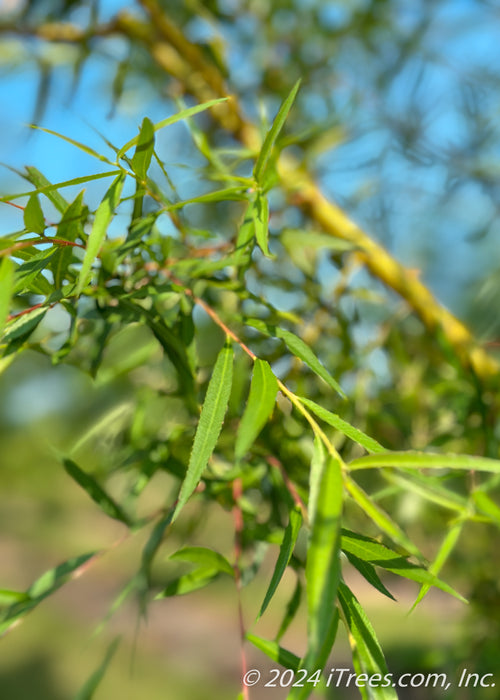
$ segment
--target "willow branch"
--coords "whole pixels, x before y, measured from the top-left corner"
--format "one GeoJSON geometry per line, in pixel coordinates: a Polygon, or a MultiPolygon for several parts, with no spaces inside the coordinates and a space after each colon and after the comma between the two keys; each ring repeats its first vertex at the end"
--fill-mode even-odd
{"type": "MultiPolygon", "coordinates": [[[[359,258],[374,277],[380,280],[406,301],[430,333],[440,330],[466,369],[472,369],[480,380],[489,380],[500,372],[500,365],[475,339],[466,326],[438,302],[430,291],[414,274],[400,263],[380,244],[375,241],[360,227],[352,221],[340,207],[326,198],[310,174],[291,157],[282,156],[277,164],[281,185],[292,199],[325,233],[354,244],[359,258]]],[[[138,0],[150,19],[147,23],[128,13],[120,13],[108,24],[83,28],[63,22],[46,23],[35,27],[17,27],[10,25],[0,25],[0,33],[11,32],[55,42],[82,43],[94,38],[118,35],[144,45],[159,68],[177,80],[181,88],[201,101],[228,95],[225,82],[217,67],[209,61],[199,47],[188,40],[180,29],[169,19],[156,0],[138,0]]],[[[261,138],[258,129],[243,116],[235,97],[211,111],[221,125],[246,147],[255,153],[260,148],[261,138]]]]}
{"type": "MultiPolygon", "coordinates": [[[[356,247],[359,257],[373,276],[380,280],[405,300],[421,320],[429,332],[434,333],[440,329],[466,369],[472,369],[481,380],[488,380],[499,373],[500,365],[476,341],[465,325],[439,303],[430,291],[414,274],[400,263],[380,244],[375,241],[348,217],[341,208],[327,199],[309,174],[292,157],[281,157],[278,166],[281,185],[306,214],[318,224],[325,233],[352,243],[356,247]]],[[[167,55],[161,51],[157,41],[152,47],[152,54],[158,64],[167,72],[180,78],[179,71],[182,60],[194,70],[198,80],[189,79],[186,86],[199,100],[227,95],[227,90],[216,66],[209,64],[200,49],[189,41],[164,13],[156,0],[140,0],[140,4],[150,15],[152,21],[166,44],[175,52],[175,62],[170,63],[167,55]],[[203,84],[199,86],[199,78],[203,78],[203,84]]],[[[225,107],[226,112],[214,111],[214,116],[247,147],[255,151],[259,148],[260,138],[257,128],[245,120],[234,97],[225,107]]]]}

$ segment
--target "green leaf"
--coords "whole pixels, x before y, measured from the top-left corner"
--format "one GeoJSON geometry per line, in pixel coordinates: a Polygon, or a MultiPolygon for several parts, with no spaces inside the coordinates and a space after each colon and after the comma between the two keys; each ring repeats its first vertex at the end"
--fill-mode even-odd
{"type": "Polygon", "coordinates": [[[338,585],[340,578],[340,526],[343,501],[343,483],[340,463],[334,457],[328,457],[324,466],[319,488],[316,496],[317,500],[314,510],[315,516],[312,524],[306,562],[306,570],[308,613],[308,647],[303,666],[309,670],[315,670],[317,661],[329,632],[335,612],[338,585]]]}
{"type": "Polygon", "coordinates": [[[65,141],[71,145],[74,146],[85,153],[99,160],[107,163],[111,165],[114,164],[110,160],[93,149],[78,141],[53,130],[35,125],[31,124],[31,128],[38,130],[57,137],[58,138],[65,141]]]}
{"type": "MultiPolygon", "coordinates": [[[[339,588],[339,599],[344,616],[345,623],[347,627],[358,654],[358,658],[362,665],[362,670],[370,676],[377,674],[384,676],[388,671],[383,652],[373,629],[363,609],[352,592],[344,583],[340,581],[339,588]]],[[[371,697],[377,700],[397,700],[396,691],[391,686],[387,687],[370,687],[371,697]]]]}
{"type": "Polygon", "coordinates": [[[255,231],[255,236],[258,244],[265,256],[269,258],[274,258],[274,256],[270,253],[268,245],[269,231],[268,227],[269,217],[269,210],[268,201],[266,197],[260,193],[257,193],[252,209],[252,215],[255,231]]]}
{"type": "Polygon", "coordinates": [[[135,152],[131,161],[132,169],[142,183],[146,180],[147,174],[151,161],[154,149],[155,139],[155,132],[154,125],[146,116],[142,123],[135,152]]]}
{"type": "Polygon", "coordinates": [[[246,199],[245,188],[241,186],[236,186],[210,192],[185,200],[166,205],[164,208],[167,211],[171,211],[183,208],[187,205],[192,204],[214,203],[226,201],[240,201],[246,199]]]}
{"type": "Polygon", "coordinates": [[[16,621],[28,613],[40,603],[44,599],[53,593],[65,583],[76,575],[79,569],[96,556],[97,552],[92,552],[71,559],[46,572],[30,586],[21,600],[15,602],[6,609],[0,616],[0,635],[7,631],[16,621]]]}
{"type": "Polygon", "coordinates": [[[76,463],[66,457],[63,461],[65,470],[87,493],[90,497],[106,515],[123,523],[130,527],[132,523],[130,519],[121,508],[106,492],[97,482],[92,476],[80,469],[76,463]]]}
{"type": "Polygon", "coordinates": [[[332,388],[344,398],[347,397],[340,386],[316,357],[308,345],[300,338],[291,332],[275,326],[268,325],[259,319],[247,319],[246,322],[250,325],[266,335],[276,337],[283,340],[292,354],[303,361],[314,372],[319,376],[332,388]]]}
{"type": "Polygon", "coordinates": [[[39,234],[43,234],[46,228],[44,216],[37,194],[31,195],[25,208],[23,217],[25,228],[30,232],[34,232],[39,234]]]}
{"type": "Polygon", "coordinates": [[[298,398],[302,404],[310,409],[317,416],[322,420],[344,434],[344,435],[360,445],[370,453],[386,452],[386,449],[375,440],[339,417],[339,416],[325,409],[309,399],[299,396],[298,398]]]}
{"type": "Polygon", "coordinates": [[[278,387],[277,381],[268,363],[257,358],[254,365],[248,401],[237,431],[235,447],[235,456],[237,460],[241,459],[252,445],[274,410],[278,387]]]}
{"type": "Polygon", "coordinates": [[[184,595],[195,591],[205,587],[214,581],[219,576],[220,571],[215,569],[200,567],[189,573],[181,576],[168,584],[165,589],[155,596],[155,600],[180,595],[184,595]]]}
{"type": "Polygon", "coordinates": [[[21,603],[30,600],[29,596],[24,592],[15,591],[4,589],[0,589],[0,607],[10,606],[16,603],[21,603]]]}
{"type": "MultiPolygon", "coordinates": [[[[456,545],[463,528],[465,521],[462,520],[451,525],[435,558],[429,568],[429,572],[436,576],[443,566],[456,545]]],[[[412,611],[425,596],[433,584],[428,583],[423,585],[412,607],[412,611]]]]}
{"type": "MultiPolygon", "coordinates": [[[[182,110],[174,115],[155,124],[153,126],[155,132],[161,129],[206,110],[229,99],[228,97],[224,97],[208,101],[202,104],[186,109],[182,110]]],[[[140,135],[138,135],[125,144],[118,152],[117,157],[117,161],[132,147],[138,143],[140,135]]]]}
{"type": "Polygon", "coordinates": [[[4,335],[1,342],[8,343],[14,340],[24,339],[28,337],[39,324],[47,312],[47,308],[40,307],[22,315],[8,322],[4,330],[4,335]]]}
{"type": "Polygon", "coordinates": [[[285,531],[279,554],[269,586],[257,618],[258,619],[262,616],[273,596],[290,561],[294,548],[302,523],[302,516],[299,507],[294,507],[290,512],[290,517],[289,522],[285,531]]]}
{"type": "Polygon", "coordinates": [[[396,543],[409,552],[415,555],[418,559],[423,560],[423,556],[419,550],[409,539],[397,524],[368,496],[358,484],[347,476],[344,481],[347,489],[354,500],[367,516],[396,543]]]}
{"type": "Polygon", "coordinates": [[[88,561],[96,556],[97,552],[91,552],[70,559],[52,569],[48,570],[33,583],[27,591],[27,595],[32,599],[37,599],[37,601],[51,594],[66,582],[72,578],[74,573],[88,562],[88,561]]]}
{"type": "Polygon", "coordinates": [[[35,279],[39,276],[42,271],[48,267],[57,250],[54,246],[45,250],[40,251],[31,256],[29,260],[18,267],[15,272],[15,281],[13,293],[17,294],[29,292],[33,292],[31,285],[35,279]]]}
{"type": "Polygon", "coordinates": [[[183,547],[171,555],[170,559],[185,561],[195,564],[204,568],[228,574],[229,576],[234,577],[234,569],[225,557],[219,553],[211,549],[199,546],[183,547]]]}
{"type": "Polygon", "coordinates": [[[186,476],[182,484],[176,508],[174,513],[173,520],[177,517],[180,511],[196,488],[206,467],[215,447],[221,430],[229,399],[232,383],[233,361],[233,347],[226,345],[219,353],[207,391],[193,445],[186,476]]]}
{"type": "Polygon", "coordinates": [[[289,331],[278,328],[276,328],[276,337],[280,338],[284,341],[291,353],[307,364],[309,368],[325,381],[328,385],[338,393],[341,397],[346,398],[345,393],[337,382],[320,362],[306,343],[301,339],[289,331]]]}
{"type": "Polygon", "coordinates": [[[103,678],[112,659],[116,652],[120,641],[119,638],[115,638],[108,647],[104,658],[99,667],[95,670],[75,696],[75,700],[91,700],[94,696],[94,694],[103,678]]]}
{"type": "MultiPolygon", "coordinates": [[[[83,196],[84,192],[83,189],[65,211],[57,228],[57,238],[74,242],[77,237],[82,237],[83,233],[83,220],[84,215],[83,196]]],[[[73,258],[74,252],[70,245],[59,250],[57,259],[53,261],[51,266],[54,276],[54,282],[56,289],[61,287],[67,272],[68,267],[73,258]]]]}
{"type": "Polygon", "coordinates": [[[254,168],[254,176],[257,183],[262,184],[270,156],[275,143],[284,125],[286,119],[294,101],[300,85],[300,79],[295,84],[287,97],[282,104],[269,131],[266,136],[254,168]]]}
{"type": "Polygon", "coordinates": [[[350,553],[362,560],[385,569],[397,575],[416,582],[436,587],[458,598],[463,602],[468,602],[450,586],[439,579],[427,569],[409,562],[406,558],[382,544],[365,536],[342,530],[342,548],[346,553],[350,553]]]}
{"type": "Polygon", "coordinates": [[[384,595],[395,601],[395,598],[385,586],[378,575],[373,564],[370,563],[359,558],[346,550],[345,555],[349,561],[365,579],[367,581],[376,589],[384,595]]]}
{"type": "Polygon", "coordinates": [[[76,293],[78,296],[87,284],[91,272],[91,268],[99,252],[104,241],[108,227],[118,205],[125,178],[124,174],[120,173],[115,179],[106,193],[96,212],[94,222],[88,240],[84,258],[80,272],[76,293]]]}
{"type": "Polygon", "coordinates": [[[354,460],[348,465],[351,470],[386,467],[414,469],[452,469],[468,471],[472,470],[490,472],[500,474],[500,460],[466,455],[446,454],[441,455],[428,453],[408,451],[409,452],[388,452],[362,457],[354,460]]]}
{"type": "Polygon", "coordinates": [[[482,490],[478,489],[473,492],[472,497],[473,501],[478,509],[484,514],[488,516],[495,524],[500,525],[500,507],[482,490]]]}
{"type": "Polygon", "coordinates": [[[11,307],[11,300],[13,292],[14,282],[14,266],[11,260],[7,258],[3,258],[0,264],[0,338],[2,338],[3,333],[11,307]]]}
{"type": "Polygon", "coordinates": [[[311,527],[315,521],[316,513],[316,508],[318,501],[321,482],[325,467],[326,454],[324,446],[320,437],[315,434],[314,441],[314,449],[309,472],[309,487],[308,510],[308,517],[311,527]]]}
{"type": "Polygon", "coordinates": [[[54,184],[52,184],[34,168],[29,167],[28,171],[36,171],[36,175],[33,179],[33,184],[41,183],[36,190],[31,190],[27,192],[9,194],[0,197],[0,202],[9,201],[37,194],[45,194],[50,201],[56,206],[58,210],[62,213],[66,210],[69,204],[56,190],[65,187],[73,186],[104,178],[124,174],[121,170],[114,170],[87,176],[80,177],[54,184]]]}
{"type": "Polygon", "coordinates": [[[62,212],[67,208],[68,204],[62,196],[57,190],[60,185],[52,185],[39,170],[32,166],[27,166],[25,179],[32,183],[37,189],[35,192],[25,193],[16,196],[32,196],[39,192],[39,194],[43,192],[55,207],[62,212]]]}
{"type": "Polygon", "coordinates": [[[270,641],[253,634],[247,633],[245,638],[257,648],[262,651],[273,661],[296,672],[300,666],[300,658],[291,652],[283,648],[276,642],[270,641]]]}
{"type": "Polygon", "coordinates": [[[442,483],[435,479],[431,479],[428,474],[422,474],[415,472],[406,476],[397,472],[385,471],[383,476],[391,483],[396,484],[404,490],[408,492],[412,492],[429,501],[451,510],[456,511],[465,515],[468,509],[467,499],[453,491],[445,487],[442,483]]]}

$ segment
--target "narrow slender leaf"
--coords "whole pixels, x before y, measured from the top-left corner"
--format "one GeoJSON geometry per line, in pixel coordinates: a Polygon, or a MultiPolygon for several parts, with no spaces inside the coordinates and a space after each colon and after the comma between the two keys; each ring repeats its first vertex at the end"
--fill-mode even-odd
{"type": "Polygon", "coordinates": [[[212,549],[196,546],[185,547],[177,551],[170,556],[170,559],[185,561],[195,564],[204,568],[228,574],[229,576],[234,577],[234,569],[225,557],[212,549]]]}
{"type": "Polygon", "coordinates": [[[291,353],[307,364],[309,368],[325,381],[328,385],[338,393],[341,397],[346,398],[346,395],[338,383],[320,362],[306,343],[301,339],[289,331],[278,328],[275,329],[276,336],[284,341],[291,353]]]}
{"type": "Polygon", "coordinates": [[[346,555],[349,561],[365,579],[367,581],[376,589],[384,595],[395,601],[395,598],[385,586],[376,572],[374,565],[357,557],[353,554],[349,552],[345,552],[346,555]]]}
{"type": "Polygon", "coordinates": [[[154,149],[155,139],[155,131],[152,123],[146,116],[142,123],[135,152],[132,158],[131,165],[134,172],[142,183],[145,181],[150,164],[154,149]]]}
{"type": "Polygon", "coordinates": [[[314,449],[309,472],[309,488],[308,511],[308,517],[311,528],[315,522],[316,514],[316,508],[318,501],[321,483],[325,467],[326,455],[325,449],[322,441],[319,436],[315,435],[314,440],[314,449]]]}
{"type": "Polygon", "coordinates": [[[107,229],[118,205],[125,178],[125,174],[121,173],[114,180],[103,199],[96,212],[93,226],[88,239],[84,258],[80,272],[76,293],[78,295],[82,292],[83,288],[87,285],[92,266],[98,254],[106,235],[107,229]]]}
{"type": "Polygon", "coordinates": [[[87,493],[90,497],[100,508],[104,512],[110,517],[120,521],[129,526],[132,524],[130,518],[126,515],[122,509],[106,492],[97,482],[93,477],[79,468],[77,464],[66,457],[63,461],[65,470],[87,493]]]}
{"type": "MultiPolygon", "coordinates": [[[[54,246],[48,249],[40,251],[31,256],[30,259],[18,267],[15,272],[15,281],[13,293],[17,294],[34,291],[31,286],[42,271],[48,267],[57,250],[54,246]]],[[[50,291],[53,291],[51,284],[50,291]]],[[[48,284],[47,280],[44,281],[48,284]]]]}
{"type": "Polygon", "coordinates": [[[37,195],[31,195],[25,208],[23,218],[25,227],[28,232],[34,232],[39,234],[43,234],[45,230],[45,220],[43,212],[40,205],[39,200],[37,195]]]}
{"type": "MultiPolygon", "coordinates": [[[[59,211],[64,212],[68,205],[66,201],[58,191],[60,185],[56,184],[56,185],[51,184],[43,174],[33,166],[27,166],[25,178],[37,188],[35,192],[25,193],[24,197],[28,194],[32,196],[43,192],[52,203],[59,211]]],[[[22,194],[16,196],[23,196],[22,194]]]]}
{"type": "Polygon", "coordinates": [[[165,589],[155,596],[155,601],[163,598],[187,594],[205,587],[214,581],[219,576],[220,571],[216,569],[201,567],[189,573],[181,576],[168,584],[165,589]]]}
{"type": "MultiPolygon", "coordinates": [[[[35,194],[45,194],[50,201],[56,206],[62,214],[70,204],[57,192],[60,188],[73,186],[108,177],[120,175],[122,171],[117,169],[101,173],[76,178],[54,184],[52,184],[40,173],[33,168],[29,167],[28,171],[36,171],[36,175],[33,179],[33,183],[38,188],[27,192],[8,194],[0,197],[0,202],[6,201],[10,201],[35,194]],[[38,187],[37,183],[41,183],[38,187]]],[[[31,178],[28,178],[31,182],[31,178]]]]}
{"type": "Polygon", "coordinates": [[[477,508],[483,513],[489,517],[492,521],[498,525],[500,525],[500,507],[482,490],[478,489],[473,492],[472,497],[477,508]]]}
{"type": "Polygon", "coordinates": [[[423,475],[416,472],[406,477],[397,472],[384,471],[384,476],[390,482],[398,485],[407,492],[412,492],[429,501],[451,510],[466,514],[468,508],[467,499],[454,492],[433,480],[429,479],[427,475],[423,475]]]}
{"type": "Polygon", "coordinates": [[[256,635],[247,632],[246,639],[249,641],[257,648],[262,651],[273,661],[296,672],[300,666],[300,658],[291,652],[283,648],[276,642],[264,639],[256,635]]]}
{"type": "Polygon", "coordinates": [[[422,567],[412,563],[396,552],[372,539],[343,529],[342,534],[342,549],[347,553],[352,554],[362,560],[385,569],[395,574],[416,582],[436,587],[458,598],[463,602],[467,602],[463,597],[447,584],[436,577],[434,573],[422,567]]]}
{"type": "Polygon", "coordinates": [[[268,245],[269,233],[268,225],[269,219],[269,207],[267,198],[262,194],[258,192],[253,206],[252,211],[256,239],[259,246],[266,257],[271,258],[275,257],[270,253],[268,245]]]}
{"type": "MultiPolygon", "coordinates": [[[[194,106],[194,107],[182,110],[176,114],[155,124],[154,125],[154,132],[171,125],[179,121],[186,119],[225,101],[230,98],[225,97],[208,101],[202,104],[194,106]]],[[[140,135],[138,135],[125,144],[119,151],[117,155],[117,161],[132,147],[138,143],[140,135]]]]}
{"type": "Polygon", "coordinates": [[[284,125],[286,119],[294,101],[300,85],[300,79],[295,84],[287,97],[282,104],[269,131],[266,136],[254,168],[254,176],[258,184],[263,182],[264,177],[270,156],[275,143],[284,125]]]}
{"type": "MultiPolygon", "coordinates": [[[[462,520],[453,524],[448,531],[438,552],[435,559],[429,567],[429,572],[434,575],[437,576],[451,553],[455,547],[462,531],[465,521],[462,520]]],[[[434,584],[428,583],[422,585],[421,589],[412,607],[412,611],[424,597],[434,584]]]]}
{"type": "Polygon", "coordinates": [[[4,589],[0,589],[0,607],[10,606],[16,603],[21,603],[30,600],[29,596],[24,592],[15,591],[4,589]]]}
{"type": "MultiPolygon", "coordinates": [[[[340,581],[339,588],[339,599],[350,636],[355,644],[359,659],[363,666],[363,671],[369,675],[379,674],[383,677],[388,671],[383,652],[373,629],[363,609],[352,592],[344,583],[340,581]]],[[[391,686],[385,687],[370,687],[373,698],[380,700],[397,700],[397,693],[391,686]]]]}
{"type": "Polygon", "coordinates": [[[386,452],[385,448],[372,438],[342,419],[338,415],[331,412],[307,398],[303,397],[298,397],[302,404],[309,408],[315,415],[328,424],[340,431],[347,437],[359,444],[370,453],[386,452]]]}
{"type": "Polygon", "coordinates": [[[386,467],[416,469],[452,469],[469,471],[471,470],[482,471],[500,474],[500,460],[466,455],[444,454],[443,455],[409,451],[407,452],[387,452],[358,458],[349,463],[349,468],[353,470],[386,467]]]}
{"type": "Polygon", "coordinates": [[[4,258],[0,263],[0,338],[2,338],[3,333],[11,307],[11,298],[13,293],[14,281],[14,266],[12,262],[9,258],[4,258]]]}
{"type": "Polygon", "coordinates": [[[337,589],[340,578],[340,525],[343,502],[343,484],[340,463],[332,457],[328,457],[322,473],[315,511],[315,517],[312,523],[306,563],[307,596],[308,608],[308,647],[303,666],[309,670],[313,670],[329,632],[334,614],[337,595],[337,589]]]}
{"type": "Polygon", "coordinates": [[[183,208],[184,207],[189,204],[193,204],[214,203],[226,201],[240,201],[246,199],[245,188],[241,186],[237,186],[213,191],[182,201],[169,204],[164,207],[166,211],[171,211],[183,208]]]}
{"type": "Polygon", "coordinates": [[[173,520],[177,517],[180,511],[196,488],[206,467],[216,445],[222,426],[228,403],[231,390],[233,367],[233,347],[226,345],[219,353],[207,391],[198,426],[195,436],[186,476],[182,484],[173,520]]]}
{"type": "Polygon", "coordinates": [[[14,602],[0,614],[0,635],[6,632],[18,620],[28,613],[40,603],[44,599],[53,593],[74,576],[76,572],[98,553],[92,552],[71,559],[46,572],[30,586],[21,600],[14,602]]]}
{"type": "Polygon", "coordinates": [[[99,160],[107,163],[111,165],[114,164],[110,160],[93,149],[80,142],[73,139],[53,130],[35,125],[31,124],[31,128],[45,132],[67,142],[68,143],[89,155],[99,160]]]}
{"type": "Polygon", "coordinates": [[[252,445],[272,413],[274,408],[278,388],[277,381],[268,363],[256,358],[254,365],[248,401],[236,435],[235,452],[236,459],[240,460],[252,445]]]}
{"type": "Polygon", "coordinates": [[[40,307],[20,316],[8,322],[4,330],[4,335],[1,342],[8,343],[23,338],[27,338],[38,325],[47,312],[47,308],[40,307]]]}
{"type": "Polygon", "coordinates": [[[409,552],[415,555],[418,559],[423,560],[423,556],[419,550],[409,539],[397,524],[367,495],[359,485],[351,479],[347,477],[345,483],[347,489],[354,500],[367,516],[396,543],[409,552]]]}
{"type": "Polygon", "coordinates": [[[257,619],[262,616],[273,596],[290,561],[293,551],[302,523],[302,516],[300,510],[295,506],[290,512],[290,517],[289,522],[285,531],[279,554],[272,577],[259,613],[257,619]]]}
{"type": "Polygon", "coordinates": [[[104,658],[102,662],[96,670],[92,674],[78,692],[74,700],[91,700],[94,696],[95,692],[103,678],[112,659],[116,652],[120,641],[119,638],[115,638],[108,647],[104,658]]]}

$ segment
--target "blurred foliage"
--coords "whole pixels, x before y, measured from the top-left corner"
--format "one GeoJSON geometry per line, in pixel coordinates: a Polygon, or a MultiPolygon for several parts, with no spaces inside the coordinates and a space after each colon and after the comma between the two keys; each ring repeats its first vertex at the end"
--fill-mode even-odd
{"type": "MultiPolygon", "coordinates": [[[[10,446],[4,481],[13,489],[58,502],[53,486],[73,478],[105,513],[135,531],[155,523],[125,594],[134,594],[143,613],[152,598],[199,589],[225,573],[246,587],[258,573],[269,544],[282,544],[277,566],[292,570],[300,585],[312,580],[331,593],[318,610],[309,596],[308,667],[327,662],[313,645],[330,634],[319,623],[334,612],[339,573],[339,532],[323,530],[330,539],[321,555],[311,515],[317,509],[326,522],[337,492],[328,477],[334,463],[354,466],[368,448],[367,434],[388,450],[461,453],[499,459],[498,375],[478,373],[472,360],[481,347],[467,337],[463,355],[445,324],[432,326],[423,310],[414,307],[404,291],[421,278],[454,310],[466,317],[494,357],[498,328],[495,306],[498,264],[492,252],[498,209],[498,65],[490,59],[499,11],[492,2],[315,2],[314,0],[179,2],[146,1],[111,9],[106,2],[21,2],[0,24],[2,66],[22,73],[28,64],[39,73],[33,120],[51,128],[45,119],[59,74],[70,65],[76,97],[87,66],[99,66],[98,92],[112,114],[139,109],[140,133],[125,145],[111,138],[97,150],[81,143],[68,144],[99,160],[99,170],[79,181],[51,187],[41,169],[19,170],[4,205],[22,202],[17,229],[2,238],[0,324],[6,320],[1,356],[4,438],[10,446]],[[282,165],[291,159],[394,254],[413,268],[398,268],[398,285],[370,276],[370,246],[324,229],[301,198],[284,185],[282,165]],[[53,435],[42,461],[34,466],[29,443],[16,444],[16,426],[33,422],[44,436],[53,435]],[[202,532],[206,508],[221,508],[234,535],[221,545],[202,532]],[[251,402],[252,353],[266,365],[246,422],[246,455],[234,456],[235,435],[241,435],[245,407],[251,402]],[[165,112],[179,114],[161,131],[147,117],[147,102],[160,99],[165,112]],[[297,539],[291,526],[294,510],[308,509],[313,535],[297,539]],[[180,551],[167,568],[153,565],[164,537],[166,545],[173,537],[180,551]],[[275,412],[265,408],[272,392],[264,377],[269,367],[280,383],[275,412]],[[183,545],[215,546],[225,558],[183,550],[183,545]],[[99,207],[80,192],[82,185],[98,188],[99,207]],[[236,96],[229,103],[195,106],[223,94],[236,96]],[[329,411],[327,419],[300,401],[301,396],[329,411]],[[177,498],[192,499],[180,516],[177,498]],[[330,548],[329,571],[322,571],[324,552],[330,548]],[[335,392],[336,381],[349,398],[345,401],[335,392]],[[54,480],[50,485],[40,471],[42,464],[54,480]],[[184,560],[199,567],[187,572],[184,560]],[[302,82],[294,101],[293,84],[302,82]]],[[[413,470],[411,451],[400,468],[353,471],[346,491],[342,526],[387,543],[399,557],[449,582],[472,602],[462,641],[440,659],[420,660],[414,671],[464,667],[488,674],[498,656],[498,474],[480,471],[488,463],[472,460],[466,474],[457,469],[413,470]]],[[[6,628],[54,589],[3,592],[6,628]]],[[[384,672],[380,657],[354,649],[355,669],[384,672]]],[[[364,564],[351,555],[350,561],[380,590],[373,551],[364,564]]],[[[85,563],[75,559],[69,570],[51,572],[51,587],[61,585],[85,563]]],[[[440,306],[430,295],[426,304],[439,318],[440,306]]],[[[344,600],[340,622],[349,627],[344,600]]]]}

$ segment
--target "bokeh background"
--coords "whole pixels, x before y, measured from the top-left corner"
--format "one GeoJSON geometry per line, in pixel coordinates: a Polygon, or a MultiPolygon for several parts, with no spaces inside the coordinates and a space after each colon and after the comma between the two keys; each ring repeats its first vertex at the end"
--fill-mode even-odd
{"type": "MultiPolygon", "coordinates": [[[[276,0],[163,1],[163,6],[189,39],[203,46],[208,59],[223,66],[230,92],[236,92],[248,116],[257,123],[271,119],[292,84],[301,76],[302,87],[287,126],[290,151],[303,160],[324,191],[428,285],[439,301],[467,323],[481,343],[494,354],[500,334],[499,184],[500,164],[500,5],[493,0],[276,0]]],[[[98,636],[91,636],[128,578],[143,543],[139,536],[116,548],[83,576],[41,606],[1,642],[0,689],[6,699],[62,700],[73,697],[117,632],[125,638],[96,698],[235,698],[240,684],[236,601],[228,583],[150,609],[148,625],[138,624],[135,604],[125,604],[98,636]]],[[[108,25],[119,12],[145,18],[141,4],[112,0],[20,2],[5,0],[0,1],[0,181],[1,195],[29,190],[16,171],[33,164],[55,183],[100,170],[100,164],[62,140],[27,125],[31,123],[65,134],[102,151],[103,136],[119,146],[134,136],[144,115],[156,122],[177,110],[182,90],[153,64],[145,49],[116,34],[78,42],[47,42],[37,28],[64,21],[81,28],[108,25]]],[[[94,379],[71,364],[53,367],[42,353],[28,352],[0,375],[1,587],[23,589],[46,569],[77,553],[112,545],[121,534],[67,478],[56,455],[83,439],[82,454],[105,472],[121,448],[122,430],[136,395],[138,367],[130,371],[131,338],[117,338],[94,379]],[[102,430],[92,433],[97,417],[102,417],[102,430]]],[[[333,255],[313,253],[318,299],[335,294],[345,326],[337,363],[339,378],[355,401],[355,414],[387,447],[420,448],[430,444],[450,450],[497,456],[500,436],[494,398],[461,369],[442,339],[429,337],[404,304],[360,268],[345,271],[333,255]]],[[[401,604],[391,604],[353,579],[374,622],[391,670],[397,672],[445,669],[454,678],[467,667],[500,674],[498,555],[498,533],[475,524],[468,530],[444,571],[470,602],[469,607],[433,592],[415,614],[405,616],[417,591],[390,581],[401,604]]],[[[294,251],[277,240],[281,228],[301,225],[301,212],[283,202],[278,191],[272,200],[271,243],[284,268],[271,284],[256,276],[251,283],[280,309],[300,313],[307,306],[300,289],[308,261],[292,260],[300,268],[290,273],[288,259],[294,251]]],[[[158,147],[180,199],[203,192],[205,162],[182,123],[158,135],[158,147]]],[[[411,492],[399,504],[401,521],[428,544],[429,558],[437,546],[430,535],[445,519],[411,492]]],[[[210,208],[185,214],[192,224],[216,229],[222,237],[235,235],[240,209],[210,208]]],[[[22,211],[1,203],[0,234],[22,229],[22,211]]],[[[221,513],[208,512],[203,530],[219,534],[224,548],[230,526],[221,513]]],[[[149,363],[141,371],[155,373],[155,348],[139,337],[132,343],[149,363]]],[[[236,148],[206,116],[197,121],[216,144],[236,148]]],[[[65,334],[68,320],[54,312],[40,333],[65,334]]],[[[266,584],[256,581],[245,591],[250,619],[266,584]]],[[[259,624],[260,635],[271,629],[283,610],[285,595],[259,624]]],[[[106,187],[99,180],[87,186],[88,205],[96,207],[106,187]]],[[[494,698],[494,691],[451,691],[449,698],[494,698]]],[[[339,641],[335,665],[349,665],[346,641],[339,641]]],[[[281,690],[253,690],[251,698],[282,697],[281,690]]],[[[289,646],[302,644],[299,624],[290,631],[289,646]]],[[[433,697],[430,691],[407,690],[401,698],[433,697]]],[[[119,235],[127,210],[113,222],[111,235],[119,235]]],[[[251,650],[257,668],[272,666],[251,650]]],[[[263,565],[272,572],[272,556],[263,565]]],[[[343,690],[337,697],[357,697],[343,690]]]]}

